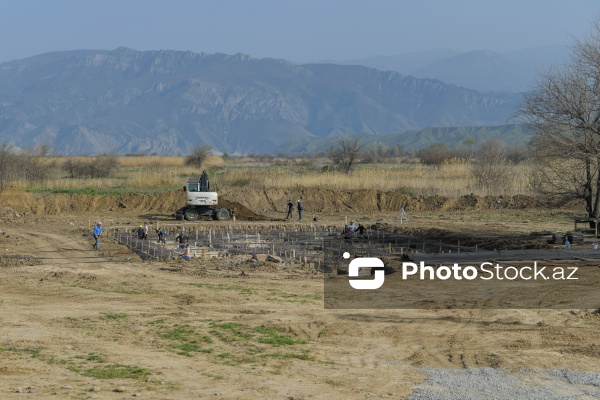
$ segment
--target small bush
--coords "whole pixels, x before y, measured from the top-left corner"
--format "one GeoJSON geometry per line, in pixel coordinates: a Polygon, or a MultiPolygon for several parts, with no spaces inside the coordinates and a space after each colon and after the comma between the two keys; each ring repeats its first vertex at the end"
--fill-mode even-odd
{"type": "Polygon", "coordinates": [[[332,147],[329,151],[329,157],[332,162],[332,169],[348,174],[352,172],[355,164],[362,155],[365,144],[360,142],[360,138],[353,139],[343,138],[337,147],[332,147]]]}
{"type": "Polygon", "coordinates": [[[18,154],[8,146],[2,145],[0,148],[0,192],[16,181],[23,180],[27,182],[36,182],[48,180],[55,165],[54,161],[50,157],[50,151],[49,147],[44,145],[37,147],[33,150],[18,154]]]}
{"type": "Polygon", "coordinates": [[[197,147],[193,149],[191,154],[187,156],[185,161],[185,165],[195,167],[201,169],[203,165],[207,160],[210,155],[212,154],[213,150],[211,146],[205,144],[197,147]]]}
{"type": "Polygon", "coordinates": [[[475,186],[487,194],[496,195],[506,193],[512,182],[513,176],[513,167],[514,163],[508,158],[509,151],[505,144],[499,141],[490,141],[483,144],[477,153],[472,165],[472,171],[475,181],[475,186]]]}
{"type": "Polygon", "coordinates": [[[90,159],[80,160],[74,159],[69,159],[64,163],[63,168],[70,178],[107,178],[115,170],[119,167],[117,156],[100,156],[90,159]]]}

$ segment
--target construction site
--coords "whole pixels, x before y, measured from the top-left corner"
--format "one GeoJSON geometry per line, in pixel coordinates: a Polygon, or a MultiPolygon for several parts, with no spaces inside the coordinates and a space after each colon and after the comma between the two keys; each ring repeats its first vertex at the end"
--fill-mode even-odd
{"type": "MultiPolygon", "coordinates": [[[[400,256],[419,251],[424,253],[461,251],[460,245],[450,245],[437,240],[428,240],[412,236],[393,233],[377,229],[366,229],[363,234],[345,238],[342,232],[344,227],[309,224],[305,226],[300,225],[266,224],[242,225],[242,224],[206,227],[201,224],[186,224],[184,228],[179,225],[163,225],[167,233],[165,243],[159,242],[155,233],[151,239],[140,239],[135,232],[127,231],[127,227],[109,227],[116,241],[130,248],[144,258],[163,260],[176,258],[180,252],[176,238],[181,233],[185,233],[191,246],[192,256],[202,258],[247,256],[253,258],[259,258],[264,255],[280,261],[287,259],[306,264],[322,272],[331,272],[333,265],[325,256],[324,246],[337,246],[342,252],[352,248],[357,256],[396,255],[400,256]]],[[[473,251],[471,247],[463,246],[462,251],[473,251]]]]}
{"type": "Polygon", "coordinates": [[[500,257],[505,260],[517,260],[525,258],[554,259],[570,259],[575,254],[564,249],[565,239],[571,244],[585,249],[578,249],[577,254],[581,257],[595,258],[599,240],[595,234],[587,234],[587,242],[583,233],[579,232],[564,234],[551,233],[523,236],[510,242],[501,236],[481,236],[469,238],[457,238],[435,238],[403,233],[392,232],[375,223],[361,234],[355,232],[349,236],[344,234],[343,227],[311,223],[306,225],[294,224],[246,223],[242,222],[207,226],[202,223],[162,224],[160,229],[165,229],[166,235],[164,242],[154,233],[147,238],[140,238],[134,230],[125,226],[108,226],[109,234],[118,243],[128,247],[143,259],[164,260],[177,259],[181,254],[181,248],[177,240],[179,234],[185,235],[193,257],[203,259],[226,257],[276,261],[292,260],[322,272],[328,273],[348,270],[343,266],[348,263],[340,257],[345,251],[352,251],[353,257],[383,257],[417,261],[426,258],[432,260],[458,260],[483,261],[500,257]]]}
{"type": "MultiPolygon", "coordinates": [[[[441,308],[426,286],[416,285],[407,302],[400,306],[398,293],[391,293],[390,304],[377,308],[343,308],[344,301],[328,303],[328,283],[347,285],[348,259],[343,258],[378,257],[386,263],[386,285],[393,283],[403,259],[435,266],[454,263],[492,261],[518,266],[536,262],[548,268],[577,266],[586,285],[573,287],[583,293],[598,286],[596,237],[586,231],[581,240],[575,240],[568,209],[530,206],[537,200],[468,198],[409,200],[405,215],[398,212],[406,198],[396,194],[336,193],[329,197],[317,190],[304,195],[305,217],[285,220],[285,194],[268,193],[276,206],[267,211],[253,204],[263,201],[240,191],[219,199],[220,206],[235,211],[235,220],[215,221],[205,216],[195,221],[177,220],[171,214],[181,206],[182,192],[159,196],[38,195],[6,192],[1,194],[0,302],[2,308],[0,388],[1,398],[18,399],[28,392],[44,398],[119,398],[178,399],[218,397],[236,399],[277,398],[285,399],[434,398],[450,383],[465,393],[464,398],[498,398],[498,392],[513,398],[597,398],[600,319],[597,307],[567,308],[573,301],[573,291],[554,288],[532,307],[509,309],[505,300],[518,301],[527,297],[523,289],[497,290],[496,304],[468,308],[459,302],[466,286],[452,284],[441,308]],[[183,261],[177,237],[184,231],[193,257],[183,261]],[[100,220],[104,226],[99,250],[94,250],[91,229],[100,220]],[[363,234],[343,235],[344,227],[352,221],[365,226],[363,234]],[[147,221],[149,236],[140,240],[136,230],[147,221]],[[336,209],[340,197],[354,209],[336,209]],[[157,229],[166,230],[164,243],[159,241],[157,229]],[[568,251],[563,241],[566,236],[574,242],[568,251]]],[[[370,301],[377,298],[373,293],[353,297],[370,301]]]]}

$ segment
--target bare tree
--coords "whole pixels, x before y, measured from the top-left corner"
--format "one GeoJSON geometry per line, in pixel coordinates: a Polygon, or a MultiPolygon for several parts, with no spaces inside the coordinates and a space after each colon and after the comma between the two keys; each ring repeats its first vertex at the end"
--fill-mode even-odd
{"type": "Polygon", "coordinates": [[[535,175],[540,181],[535,183],[543,192],[560,196],[566,200],[575,199],[583,199],[588,217],[598,219],[600,200],[600,25],[596,20],[590,35],[583,40],[573,42],[571,60],[561,69],[555,68],[543,73],[532,91],[526,95],[520,109],[520,114],[529,125],[534,135],[531,145],[538,170],[535,175]]]}
{"type": "Polygon", "coordinates": [[[472,165],[472,171],[475,181],[475,186],[488,194],[495,195],[506,193],[511,183],[513,175],[513,163],[509,159],[509,150],[504,142],[495,140],[483,143],[475,155],[472,165]]]}
{"type": "Polygon", "coordinates": [[[14,169],[16,156],[14,154],[7,145],[0,145],[0,192],[7,188],[10,183],[14,178],[14,169]]]}
{"type": "Polygon", "coordinates": [[[39,146],[32,150],[21,150],[18,155],[16,150],[6,145],[0,145],[0,191],[4,190],[10,185],[17,181],[33,182],[45,180],[50,176],[55,167],[55,163],[51,156],[50,148],[46,145],[39,146]]]}
{"type": "Polygon", "coordinates": [[[30,182],[37,181],[43,181],[49,178],[50,175],[56,164],[52,157],[52,151],[49,145],[44,144],[35,147],[34,149],[26,152],[18,157],[18,161],[20,173],[25,180],[30,182]]]}
{"type": "Polygon", "coordinates": [[[92,178],[104,178],[109,176],[115,170],[119,168],[119,164],[117,156],[113,155],[104,155],[87,159],[70,159],[66,160],[62,167],[65,172],[67,172],[70,178],[83,178],[87,177],[92,178]]]}
{"type": "Polygon", "coordinates": [[[185,165],[190,166],[196,167],[200,170],[207,159],[211,155],[213,150],[211,146],[206,144],[203,144],[193,149],[191,154],[187,156],[185,161],[185,165]]]}
{"type": "Polygon", "coordinates": [[[92,172],[91,177],[96,178],[105,177],[109,177],[112,172],[120,167],[117,155],[103,155],[95,158],[95,159],[92,165],[92,172]]]}
{"type": "Polygon", "coordinates": [[[330,149],[329,154],[333,164],[333,167],[337,170],[347,174],[351,173],[354,166],[364,148],[365,144],[361,143],[359,138],[354,139],[346,138],[340,139],[339,146],[330,149]]]}
{"type": "Polygon", "coordinates": [[[428,165],[434,165],[438,170],[444,162],[452,157],[449,150],[447,149],[445,144],[441,143],[435,143],[417,151],[416,156],[420,159],[423,164],[428,165]]]}

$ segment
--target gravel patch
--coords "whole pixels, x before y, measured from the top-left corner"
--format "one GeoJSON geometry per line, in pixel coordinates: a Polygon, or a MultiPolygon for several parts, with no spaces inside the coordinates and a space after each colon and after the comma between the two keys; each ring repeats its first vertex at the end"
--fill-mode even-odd
{"type": "Polygon", "coordinates": [[[547,400],[586,399],[600,399],[600,373],[579,372],[567,370],[544,370],[522,369],[519,374],[510,373],[509,370],[489,368],[449,369],[433,369],[429,368],[423,370],[427,376],[426,381],[421,385],[409,396],[409,400],[478,400],[483,399],[494,400],[517,399],[547,400]]]}

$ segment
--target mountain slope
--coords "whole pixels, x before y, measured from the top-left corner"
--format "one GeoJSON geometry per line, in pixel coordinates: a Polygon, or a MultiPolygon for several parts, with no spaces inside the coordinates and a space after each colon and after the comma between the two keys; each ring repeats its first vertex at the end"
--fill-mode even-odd
{"type": "Polygon", "coordinates": [[[361,65],[385,71],[394,71],[411,76],[411,72],[417,70],[435,62],[455,56],[460,53],[446,49],[436,49],[427,51],[406,53],[388,56],[375,56],[359,59],[343,61],[333,61],[331,63],[347,65],[361,65]]]}
{"type": "Polygon", "coordinates": [[[124,47],[111,51],[86,50],[50,53],[16,61],[0,64],[0,142],[19,147],[31,147],[36,144],[49,144],[62,154],[132,153],[187,154],[192,147],[204,142],[226,152],[270,152],[285,142],[346,134],[381,135],[436,126],[497,125],[506,123],[515,109],[519,97],[510,95],[488,95],[433,80],[415,78],[392,72],[383,72],[365,67],[322,64],[295,65],[284,60],[255,59],[245,55],[208,54],[176,51],[135,51],[124,47]]]}
{"type": "Polygon", "coordinates": [[[472,51],[434,62],[411,73],[412,75],[422,78],[430,78],[434,77],[448,83],[477,89],[484,92],[495,91],[506,91],[517,92],[525,90],[532,80],[530,74],[518,65],[510,61],[499,53],[488,51],[472,51]]]}
{"type": "Polygon", "coordinates": [[[356,64],[378,69],[394,71],[422,78],[438,79],[446,83],[453,84],[484,92],[519,92],[529,89],[540,72],[546,70],[553,65],[562,65],[568,58],[570,50],[568,46],[556,45],[551,45],[519,50],[503,52],[477,51],[459,53],[444,49],[413,53],[407,53],[389,56],[380,56],[348,61],[338,61],[339,64],[356,64]]]}

